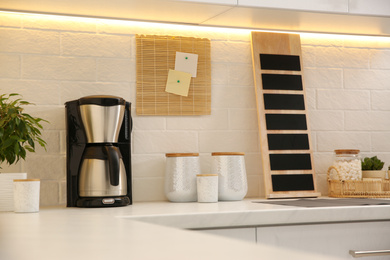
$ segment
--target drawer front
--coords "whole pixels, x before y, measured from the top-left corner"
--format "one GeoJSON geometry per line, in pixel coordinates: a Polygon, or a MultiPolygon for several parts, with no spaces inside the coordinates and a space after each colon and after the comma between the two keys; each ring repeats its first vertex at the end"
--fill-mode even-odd
{"type": "MultiPolygon", "coordinates": [[[[268,227],[260,227],[256,228],[257,234],[257,243],[266,244],[271,244],[280,247],[313,252],[325,255],[340,257],[343,259],[354,259],[349,250],[358,251],[367,251],[390,250],[390,221],[381,221],[379,222],[365,222],[343,223],[328,224],[276,226],[268,227]]],[[[367,254],[366,256],[358,258],[364,260],[379,260],[390,259],[390,255],[380,256],[371,255],[367,254]]]]}

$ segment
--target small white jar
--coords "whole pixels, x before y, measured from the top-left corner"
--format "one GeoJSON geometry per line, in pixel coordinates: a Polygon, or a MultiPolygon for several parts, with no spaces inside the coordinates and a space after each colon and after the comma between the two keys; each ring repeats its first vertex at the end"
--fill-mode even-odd
{"type": "Polygon", "coordinates": [[[212,167],[211,172],[217,174],[219,178],[218,190],[218,194],[219,200],[224,201],[233,201],[242,200],[247,193],[248,189],[244,153],[240,152],[213,152],[212,155],[212,167]]]}
{"type": "Polygon", "coordinates": [[[198,202],[205,203],[213,203],[218,202],[218,175],[216,174],[198,174],[197,177],[197,194],[198,202]]]}
{"type": "Polygon", "coordinates": [[[200,174],[200,170],[199,153],[166,153],[166,162],[165,185],[165,194],[169,201],[174,202],[193,202],[197,201],[197,189],[196,178],[197,174],[200,174]]]}
{"type": "Polygon", "coordinates": [[[14,211],[20,213],[30,213],[39,211],[40,191],[40,179],[14,179],[14,211]]]}

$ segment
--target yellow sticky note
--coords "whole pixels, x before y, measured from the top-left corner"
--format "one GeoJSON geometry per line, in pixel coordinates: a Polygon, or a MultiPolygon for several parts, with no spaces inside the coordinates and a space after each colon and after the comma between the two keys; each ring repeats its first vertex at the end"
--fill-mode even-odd
{"type": "Polygon", "coordinates": [[[168,77],[165,91],[171,93],[178,95],[184,96],[188,96],[191,78],[191,74],[185,72],[173,70],[169,70],[168,75],[168,77]]]}

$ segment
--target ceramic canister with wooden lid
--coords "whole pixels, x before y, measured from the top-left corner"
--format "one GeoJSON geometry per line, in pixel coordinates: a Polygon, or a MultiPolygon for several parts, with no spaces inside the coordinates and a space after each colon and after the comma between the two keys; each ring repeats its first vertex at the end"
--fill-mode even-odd
{"type": "Polygon", "coordinates": [[[196,178],[197,174],[200,174],[200,168],[199,153],[166,153],[166,162],[165,185],[165,194],[169,201],[174,202],[193,202],[197,201],[197,182],[196,178]]]}
{"type": "Polygon", "coordinates": [[[212,155],[212,167],[211,172],[217,174],[218,174],[218,196],[219,200],[224,201],[231,201],[242,200],[247,193],[248,189],[244,153],[240,152],[213,152],[212,155]]]}

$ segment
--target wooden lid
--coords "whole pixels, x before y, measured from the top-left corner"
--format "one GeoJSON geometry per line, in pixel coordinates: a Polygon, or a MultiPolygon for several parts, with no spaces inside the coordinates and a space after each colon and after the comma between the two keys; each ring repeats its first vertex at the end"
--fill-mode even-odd
{"type": "Polygon", "coordinates": [[[195,176],[201,177],[214,176],[218,176],[218,174],[198,174],[195,176]]]}
{"type": "Polygon", "coordinates": [[[166,157],[188,157],[199,156],[199,153],[168,153],[167,152],[166,157]]]}
{"type": "Polygon", "coordinates": [[[338,149],[334,151],[336,152],[334,153],[339,154],[359,154],[360,150],[356,149],[338,149]]]}
{"type": "Polygon", "coordinates": [[[15,179],[12,181],[17,182],[23,182],[36,181],[40,181],[40,179],[15,179]]]}
{"type": "Polygon", "coordinates": [[[243,152],[214,152],[213,151],[212,156],[238,156],[236,155],[242,156],[246,154],[243,152]]]}

